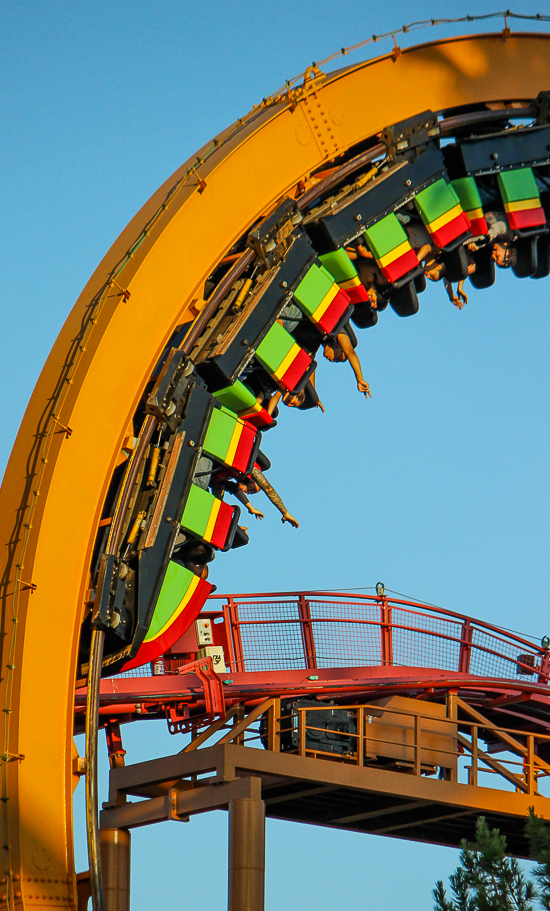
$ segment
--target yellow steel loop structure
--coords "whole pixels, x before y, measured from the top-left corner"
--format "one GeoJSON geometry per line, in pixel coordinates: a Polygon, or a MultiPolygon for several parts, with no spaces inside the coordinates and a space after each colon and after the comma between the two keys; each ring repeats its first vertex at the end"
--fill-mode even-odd
{"type": "Polygon", "coordinates": [[[2,807],[4,868],[1,876],[0,907],[76,908],[77,897],[72,842],[72,792],[84,770],[73,746],[73,706],[80,630],[90,587],[89,566],[105,497],[115,467],[123,462],[126,439],[133,436],[132,418],[151,372],[177,325],[201,315],[204,283],[215,267],[247,229],[316,170],[336,164],[347,150],[392,124],[428,109],[435,112],[483,103],[529,102],[550,85],[550,34],[490,34],[423,44],[324,76],[320,72],[297,93],[259,107],[223,133],[185,164],[153,195],[118,238],[89,281],[63,327],[39,379],[21,425],[0,492],[0,519],[2,531],[2,807]]]}

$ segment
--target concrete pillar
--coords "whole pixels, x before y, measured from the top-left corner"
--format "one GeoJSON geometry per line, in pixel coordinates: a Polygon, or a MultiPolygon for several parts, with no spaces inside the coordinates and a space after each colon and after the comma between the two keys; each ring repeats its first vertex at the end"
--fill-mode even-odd
{"type": "Polygon", "coordinates": [[[228,911],[264,911],[265,869],[265,806],[263,800],[250,798],[239,798],[229,802],[229,853],[228,876],[228,911]]]}
{"type": "Polygon", "coordinates": [[[131,837],[129,830],[121,829],[106,828],[100,829],[99,833],[106,911],[130,911],[130,859],[131,837]]]}

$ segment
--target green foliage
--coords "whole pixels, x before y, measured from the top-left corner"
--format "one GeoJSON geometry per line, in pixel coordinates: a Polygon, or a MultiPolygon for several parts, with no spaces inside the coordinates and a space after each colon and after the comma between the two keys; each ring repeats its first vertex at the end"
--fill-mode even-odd
{"type": "Polygon", "coordinates": [[[550,830],[543,820],[537,817],[531,808],[527,822],[526,830],[530,845],[530,855],[532,859],[537,861],[537,865],[532,872],[538,884],[538,896],[541,907],[546,911],[550,911],[550,830]]]}
{"type": "Polygon", "coordinates": [[[432,892],[435,902],[433,911],[535,911],[534,900],[541,898],[542,908],[550,910],[550,894],[550,835],[543,822],[532,815],[528,824],[537,843],[543,853],[534,857],[540,862],[534,872],[539,884],[539,890],[531,880],[527,880],[516,859],[506,855],[506,840],[497,829],[490,830],[484,817],[479,817],[476,826],[476,837],[474,842],[463,841],[461,846],[460,865],[449,878],[453,898],[448,898],[443,884],[440,880],[432,892]]]}

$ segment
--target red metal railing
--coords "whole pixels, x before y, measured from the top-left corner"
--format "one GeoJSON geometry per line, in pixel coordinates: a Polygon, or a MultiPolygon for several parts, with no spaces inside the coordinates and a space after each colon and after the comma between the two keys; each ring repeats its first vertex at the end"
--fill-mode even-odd
{"type": "Polygon", "coordinates": [[[548,683],[550,668],[550,653],[527,639],[483,622],[443,609],[384,596],[352,595],[317,592],[304,592],[293,594],[284,593],[213,596],[208,603],[209,610],[219,600],[230,635],[231,668],[233,672],[369,666],[423,667],[471,674],[482,677],[536,679],[538,683],[548,683]]]}
{"type": "MultiPolygon", "coordinates": [[[[536,646],[532,641],[494,626],[454,612],[416,602],[378,596],[320,592],[243,594],[226,596],[216,595],[210,598],[203,614],[215,618],[213,629],[216,642],[224,645],[226,663],[231,673],[324,668],[369,667],[411,667],[463,673],[487,678],[512,679],[547,684],[550,672],[550,651],[536,646]]],[[[128,676],[149,676],[152,672],[149,666],[129,672],[128,676]]]]}

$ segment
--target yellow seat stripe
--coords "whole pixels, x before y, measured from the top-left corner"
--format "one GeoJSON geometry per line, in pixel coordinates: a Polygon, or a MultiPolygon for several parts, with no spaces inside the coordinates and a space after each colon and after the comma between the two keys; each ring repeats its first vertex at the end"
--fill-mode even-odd
{"type": "Polygon", "coordinates": [[[394,261],[401,256],[413,249],[412,248],[408,240],[406,240],[400,244],[390,252],[386,254],[376,261],[381,268],[383,268],[394,261]]]}
{"type": "Polygon", "coordinates": [[[144,642],[149,642],[162,636],[187,606],[199,583],[200,579],[198,576],[194,576],[189,585],[184,597],[174,612],[169,619],[159,631],[153,636],[146,635],[144,642]]]}
{"type": "Polygon", "coordinates": [[[236,423],[228,449],[226,457],[227,464],[231,464],[238,446],[243,426],[242,422],[238,421],[236,423]]]}
{"type": "Polygon", "coordinates": [[[343,282],[339,283],[339,287],[343,290],[347,290],[348,288],[352,288],[357,287],[361,285],[361,281],[358,276],[357,277],[347,280],[343,282]]]}
{"type": "Polygon", "coordinates": [[[241,411],[239,413],[243,420],[246,419],[246,416],[252,415],[256,414],[262,410],[262,406],[257,401],[254,405],[249,408],[244,409],[241,411]]]}
{"type": "Polygon", "coordinates": [[[448,211],[448,212],[426,225],[427,229],[430,233],[434,233],[464,212],[462,208],[458,203],[457,205],[448,211]]]}
{"type": "Polygon", "coordinates": [[[534,198],[525,200],[505,203],[505,212],[514,212],[540,208],[541,204],[540,198],[534,198]]]}
{"type": "Polygon", "coordinates": [[[213,505],[211,513],[209,518],[204,536],[204,540],[211,541],[212,536],[214,528],[218,515],[221,505],[221,501],[216,498],[213,505]]]}
{"type": "Polygon", "coordinates": [[[280,380],[284,375],[286,371],[296,357],[300,350],[300,346],[295,343],[289,352],[275,372],[274,377],[280,380]]]}
{"type": "Polygon", "coordinates": [[[338,285],[334,284],[332,286],[316,309],[313,314],[313,319],[318,322],[320,321],[338,293],[339,289],[338,285]]]}

